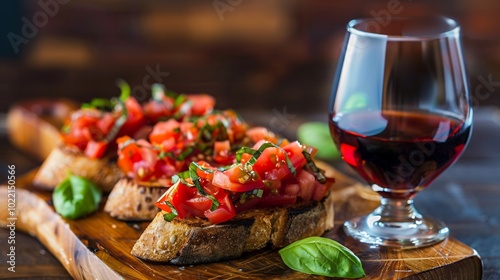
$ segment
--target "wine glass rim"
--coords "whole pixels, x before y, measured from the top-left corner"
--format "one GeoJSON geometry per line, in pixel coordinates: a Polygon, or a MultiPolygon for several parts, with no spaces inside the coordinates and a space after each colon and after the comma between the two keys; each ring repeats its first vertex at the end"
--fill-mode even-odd
{"type": "Polygon", "coordinates": [[[439,39],[458,35],[460,31],[460,25],[453,19],[442,16],[431,16],[429,17],[395,17],[388,20],[391,22],[382,24],[374,18],[360,18],[351,20],[347,25],[347,31],[350,33],[362,36],[366,36],[393,41],[418,41],[439,39]],[[448,28],[443,31],[428,34],[414,35],[400,35],[386,34],[357,29],[358,24],[365,24],[374,23],[376,27],[381,28],[381,26],[386,26],[392,22],[401,21],[412,22],[423,21],[425,20],[436,20],[446,24],[448,28]]]}

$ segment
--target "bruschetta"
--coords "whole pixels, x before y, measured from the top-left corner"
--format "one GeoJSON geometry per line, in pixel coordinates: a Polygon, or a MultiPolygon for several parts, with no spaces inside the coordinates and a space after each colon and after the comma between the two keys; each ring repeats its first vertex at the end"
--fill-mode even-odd
{"type": "Polygon", "coordinates": [[[166,187],[172,185],[171,177],[187,169],[191,161],[203,159],[221,165],[229,164],[233,162],[235,155],[230,149],[249,143],[245,133],[247,126],[235,112],[231,110],[210,112],[205,115],[181,120],[171,119],[156,124],[148,137],[149,141],[142,139],[136,140],[129,137],[122,137],[118,139],[118,159],[117,164],[125,175],[116,185],[110,194],[104,209],[113,217],[122,220],[152,220],[158,212],[158,208],[154,206],[154,202],[163,194],[166,187]],[[147,193],[150,199],[144,200],[144,193],[147,193]],[[144,209],[155,209],[150,211],[144,209]]]}
{"type": "Polygon", "coordinates": [[[61,130],[60,137],[62,141],[47,157],[33,181],[34,185],[45,189],[52,190],[67,176],[68,172],[88,178],[101,187],[103,191],[110,192],[123,174],[116,165],[117,149],[116,139],[123,136],[129,136],[135,138],[146,138],[154,124],[162,120],[173,118],[182,119],[182,118],[202,115],[212,110],[215,102],[214,98],[206,94],[197,94],[185,95],[166,91],[162,85],[156,83],[152,87],[152,97],[150,101],[141,105],[130,93],[130,87],[124,82],[120,80],[119,85],[122,92],[120,98],[104,99],[94,99],[89,103],[84,103],[80,109],[73,112],[61,130]]]}
{"type": "Polygon", "coordinates": [[[237,257],[246,252],[260,249],[266,246],[283,247],[295,241],[309,236],[320,235],[333,227],[333,205],[330,189],[334,180],[325,177],[312,159],[316,150],[296,142],[277,144],[263,140],[255,144],[253,148],[243,147],[236,152],[235,163],[225,167],[215,167],[204,161],[192,162],[188,170],[173,177],[175,182],[155,204],[162,210],[147,228],[135,244],[131,253],[135,256],[146,260],[183,265],[218,261],[237,257]]]}

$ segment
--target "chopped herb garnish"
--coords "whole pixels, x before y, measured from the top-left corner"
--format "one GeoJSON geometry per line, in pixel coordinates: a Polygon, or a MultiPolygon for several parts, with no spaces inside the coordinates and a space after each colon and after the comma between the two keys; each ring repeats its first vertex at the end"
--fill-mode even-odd
{"type": "Polygon", "coordinates": [[[118,81],[117,79],[117,86],[120,88],[121,92],[119,99],[122,102],[124,102],[130,97],[131,93],[131,89],[127,82],[126,83],[123,79],[119,79],[118,81]]]}
{"type": "Polygon", "coordinates": [[[171,213],[167,213],[163,215],[164,219],[169,222],[171,222],[176,216],[177,218],[178,213],[174,206],[168,201],[163,202],[171,209],[171,213]]]}
{"type": "Polygon", "coordinates": [[[305,168],[312,173],[315,177],[317,181],[323,184],[326,183],[326,178],[322,171],[318,168],[312,159],[310,154],[308,152],[304,151],[303,150],[303,154],[306,159],[307,162],[305,168]]]}
{"type": "MultiPolygon", "coordinates": [[[[236,152],[236,160],[237,162],[241,162],[242,155],[246,153],[252,155],[252,157],[248,160],[248,164],[253,165],[257,160],[260,156],[264,150],[270,147],[274,147],[279,149],[283,149],[282,148],[272,143],[268,142],[266,142],[260,146],[258,150],[255,150],[251,148],[245,147],[239,148],[241,149],[236,152]]],[[[289,169],[293,175],[294,177],[296,174],[296,169],[288,156],[286,152],[284,152],[286,160],[287,165],[289,169]]]]}
{"type": "Polygon", "coordinates": [[[95,98],[90,101],[92,102],[82,104],[81,108],[84,109],[95,108],[104,111],[109,111],[113,110],[116,104],[110,100],[108,99],[99,98],[95,98]]]}
{"type": "Polygon", "coordinates": [[[154,100],[159,102],[163,102],[163,98],[165,94],[165,89],[163,85],[158,83],[154,83],[151,88],[153,101],[154,100]]]}

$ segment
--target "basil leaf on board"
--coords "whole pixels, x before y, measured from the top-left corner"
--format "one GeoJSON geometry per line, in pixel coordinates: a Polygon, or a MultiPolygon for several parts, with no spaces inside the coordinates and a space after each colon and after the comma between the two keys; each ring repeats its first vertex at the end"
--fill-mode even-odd
{"type": "Polygon", "coordinates": [[[366,275],[359,259],[354,253],[344,246],[337,242],[328,238],[320,237],[310,237],[295,242],[278,251],[283,261],[290,268],[297,271],[310,274],[333,277],[352,278],[359,278],[366,275]]]}
{"type": "Polygon", "coordinates": [[[327,123],[321,122],[307,122],[299,126],[297,130],[297,137],[301,143],[317,148],[317,152],[316,157],[326,160],[336,160],[341,158],[340,154],[331,137],[329,128],[327,123]]]}
{"type": "Polygon", "coordinates": [[[52,195],[53,203],[57,213],[66,218],[77,219],[87,215],[97,210],[102,197],[102,191],[92,182],[82,177],[74,175],[69,175],[66,179],[61,182],[55,189],[52,195]]]}

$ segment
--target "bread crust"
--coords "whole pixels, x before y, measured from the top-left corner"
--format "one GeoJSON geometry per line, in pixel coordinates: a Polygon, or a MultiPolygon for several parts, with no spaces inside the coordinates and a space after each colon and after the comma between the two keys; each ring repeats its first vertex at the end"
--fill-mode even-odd
{"type": "Polygon", "coordinates": [[[145,185],[144,183],[140,184],[127,177],[124,177],[118,181],[109,195],[103,210],[114,218],[129,221],[149,221],[154,219],[159,210],[154,204],[168,188],[162,186],[151,184],[145,185]]]}
{"type": "Polygon", "coordinates": [[[110,192],[119,179],[123,176],[121,170],[117,167],[116,163],[107,157],[99,159],[91,159],[87,157],[77,148],[61,144],[54,148],[39,169],[32,183],[37,187],[48,190],[52,190],[67,177],[68,171],[75,175],[81,176],[86,178],[98,185],[104,192],[110,192]]]}
{"type": "Polygon", "coordinates": [[[267,209],[255,209],[240,213],[236,217],[225,223],[214,225],[207,221],[199,218],[175,219],[169,223],[163,219],[163,212],[159,212],[134,245],[131,254],[142,259],[159,262],[168,262],[178,265],[187,265],[225,260],[239,257],[245,252],[261,249],[269,245],[280,248],[300,239],[311,236],[319,236],[333,227],[334,212],[332,196],[330,191],[327,196],[320,202],[315,201],[302,203],[287,207],[279,207],[267,209]]]}

